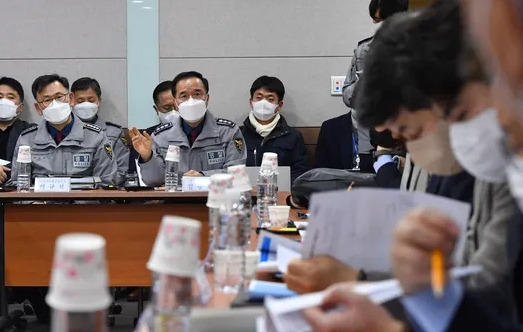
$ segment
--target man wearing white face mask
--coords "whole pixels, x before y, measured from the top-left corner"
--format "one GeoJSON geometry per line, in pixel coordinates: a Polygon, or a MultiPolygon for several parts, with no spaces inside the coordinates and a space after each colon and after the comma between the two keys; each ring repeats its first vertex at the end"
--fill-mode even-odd
{"type": "MultiPolygon", "coordinates": [[[[78,117],[71,113],[72,95],[68,90],[69,84],[67,79],[55,74],[37,77],[32,86],[32,92],[36,101],[35,106],[36,110],[44,119],[36,126],[31,127],[23,132],[18,140],[15,150],[14,156],[17,156],[18,146],[27,145],[31,147],[32,167],[32,178],[51,175],[80,176],[98,176],[104,184],[115,184],[116,176],[116,161],[113,155],[111,144],[101,128],[93,124],[82,122],[78,117]]],[[[18,165],[13,157],[12,182],[16,181],[18,170],[18,165]]]]}
{"type": "Polygon", "coordinates": [[[246,150],[242,133],[236,124],[228,120],[217,118],[207,109],[209,98],[209,82],[198,72],[191,71],[178,74],[172,81],[172,90],[176,109],[182,121],[166,123],[158,127],[151,136],[146,132],[140,133],[135,127],[130,130],[133,146],[140,155],[139,163],[143,180],[147,185],[154,186],[162,185],[164,181],[165,156],[169,145],[175,145],[180,147],[179,174],[189,176],[208,176],[214,173],[223,172],[228,166],[240,164],[244,164],[246,159],[246,150]]]}
{"type": "Polygon", "coordinates": [[[7,77],[0,77],[0,158],[10,164],[0,167],[0,184],[9,180],[11,173],[10,169],[16,142],[22,131],[31,126],[28,122],[19,119],[18,117],[21,112],[23,107],[24,93],[22,86],[17,80],[7,77]]]}
{"type": "Polygon", "coordinates": [[[301,133],[293,128],[289,127],[284,117],[279,114],[283,106],[283,100],[285,92],[283,83],[277,77],[262,76],[255,80],[251,87],[249,103],[251,108],[251,112],[240,128],[247,144],[247,166],[260,166],[264,152],[273,152],[278,154],[278,164],[281,166],[291,166],[291,181],[293,181],[307,170],[307,157],[305,145],[301,133]]]}
{"type": "Polygon", "coordinates": [[[71,86],[71,91],[73,94],[74,107],[73,105],[73,113],[77,116],[84,122],[94,124],[100,127],[105,133],[111,145],[117,164],[117,177],[116,184],[120,185],[124,183],[126,174],[129,167],[129,145],[123,131],[121,126],[117,124],[108,121],[104,121],[98,114],[100,105],[102,101],[101,94],[102,96],[101,88],[97,80],[89,77],[84,77],[75,81],[71,86]]]}

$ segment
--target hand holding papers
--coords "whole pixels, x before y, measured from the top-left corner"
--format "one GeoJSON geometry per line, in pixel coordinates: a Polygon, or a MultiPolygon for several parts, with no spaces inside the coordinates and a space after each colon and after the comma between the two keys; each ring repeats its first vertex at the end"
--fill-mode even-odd
{"type": "Polygon", "coordinates": [[[393,231],[400,219],[406,215],[408,211],[414,208],[433,208],[441,211],[456,223],[461,232],[461,236],[456,246],[454,254],[454,261],[458,262],[462,255],[464,245],[466,224],[470,214],[470,205],[460,202],[424,193],[412,192],[403,192],[395,190],[361,188],[356,190],[313,194],[310,206],[311,215],[302,252],[304,258],[321,255],[330,255],[350,266],[369,271],[391,271],[390,250],[393,238],[393,231]]]}
{"type": "MultiPolygon", "coordinates": [[[[278,332],[293,331],[311,331],[312,329],[302,315],[302,310],[309,308],[321,306],[324,302],[326,296],[331,296],[329,290],[321,292],[308,294],[301,296],[279,299],[266,298],[265,305],[267,310],[266,321],[266,332],[274,331],[278,332]]],[[[403,295],[403,291],[396,279],[392,279],[378,282],[366,283],[357,283],[351,288],[349,292],[355,293],[367,296],[373,303],[380,304],[391,300],[403,295]]],[[[468,267],[450,269],[450,278],[460,278],[481,272],[481,267],[477,266],[470,266],[468,267]]],[[[343,307],[339,307],[332,310],[343,310],[343,307]]],[[[355,303],[352,305],[356,306],[361,303],[355,303]]],[[[372,317],[374,321],[377,317],[372,317]]]]}

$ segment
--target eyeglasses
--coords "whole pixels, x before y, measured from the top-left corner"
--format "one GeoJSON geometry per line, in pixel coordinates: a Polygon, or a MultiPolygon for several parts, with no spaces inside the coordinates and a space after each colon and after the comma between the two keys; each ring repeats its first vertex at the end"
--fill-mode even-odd
{"type": "Polygon", "coordinates": [[[45,107],[48,107],[53,101],[54,100],[61,102],[66,102],[68,98],[68,94],[57,93],[54,97],[47,97],[45,98],[41,101],[37,101],[37,103],[45,107]]]}
{"type": "Polygon", "coordinates": [[[188,101],[191,96],[193,99],[197,99],[204,100],[205,102],[206,94],[202,92],[196,92],[192,95],[188,95],[183,93],[178,97],[175,99],[177,99],[182,102],[188,101]]]}

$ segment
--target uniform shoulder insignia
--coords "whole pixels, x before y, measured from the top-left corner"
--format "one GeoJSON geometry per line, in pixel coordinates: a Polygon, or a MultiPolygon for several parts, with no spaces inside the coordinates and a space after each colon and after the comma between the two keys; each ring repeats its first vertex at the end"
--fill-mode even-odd
{"type": "Polygon", "coordinates": [[[155,129],[153,134],[156,135],[157,135],[162,132],[166,130],[171,128],[174,125],[171,123],[166,123],[159,126],[155,129]]]}
{"type": "Polygon", "coordinates": [[[229,120],[221,118],[216,118],[216,122],[219,126],[220,125],[231,127],[234,127],[235,125],[235,123],[229,120]]]}
{"type": "Polygon", "coordinates": [[[38,125],[34,124],[36,125],[33,125],[29,127],[22,131],[20,135],[22,136],[26,134],[37,130],[38,129],[38,125]]]}
{"type": "Polygon", "coordinates": [[[121,128],[123,127],[119,125],[108,121],[104,122],[106,123],[106,125],[115,127],[120,128],[121,128]]]}
{"type": "Polygon", "coordinates": [[[358,42],[358,45],[360,45],[367,42],[371,41],[374,37],[375,36],[370,36],[372,37],[369,37],[358,42]]]}
{"type": "Polygon", "coordinates": [[[99,126],[89,123],[84,123],[84,128],[95,132],[99,132],[98,133],[102,131],[102,130],[99,126]]]}

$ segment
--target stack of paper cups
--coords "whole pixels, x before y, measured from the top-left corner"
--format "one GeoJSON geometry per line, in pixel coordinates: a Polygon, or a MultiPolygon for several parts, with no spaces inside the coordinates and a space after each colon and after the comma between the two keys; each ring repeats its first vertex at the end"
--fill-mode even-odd
{"type": "Polygon", "coordinates": [[[197,220],[176,216],[164,216],[149,260],[147,264],[147,268],[156,273],[184,277],[193,277],[197,271],[199,259],[201,223],[197,220]]]}
{"type": "Polygon", "coordinates": [[[210,178],[210,182],[208,196],[208,200],[206,205],[210,208],[220,208],[222,204],[225,200],[224,194],[226,189],[232,187],[232,176],[229,174],[213,174],[210,178]]]}
{"type": "Polygon", "coordinates": [[[179,162],[180,160],[180,147],[178,146],[173,145],[169,145],[168,148],[165,159],[166,161],[179,162]]]}
{"type": "Polygon", "coordinates": [[[79,233],[61,235],[56,241],[52,274],[50,288],[46,301],[49,306],[56,310],[70,312],[92,312],[104,310],[113,302],[108,289],[108,278],[105,255],[106,240],[97,234],[79,233]]]}
{"type": "Polygon", "coordinates": [[[18,151],[17,162],[20,163],[31,163],[31,155],[30,146],[24,145],[22,146],[20,146],[18,151]]]}
{"type": "Polygon", "coordinates": [[[237,189],[241,191],[250,191],[252,188],[246,169],[246,165],[235,165],[237,166],[232,166],[228,167],[228,173],[232,176],[231,181],[232,179],[232,187],[237,189]]]}
{"type": "Polygon", "coordinates": [[[276,172],[274,173],[278,174],[278,156],[276,153],[268,152],[263,153],[262,164],[261,166],[270,166],[273,172],[276,172]]]}

